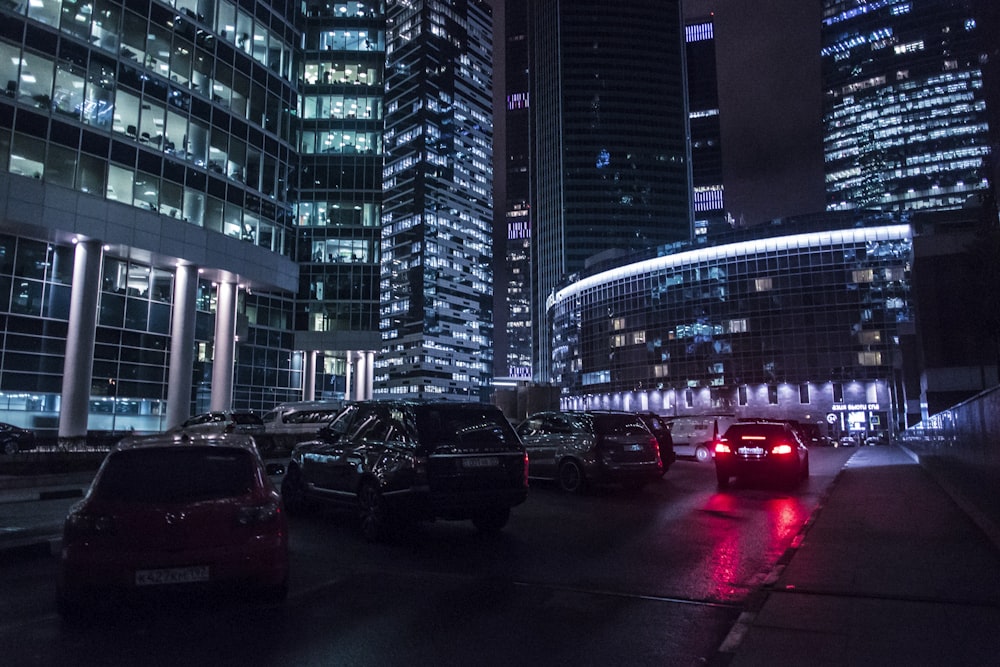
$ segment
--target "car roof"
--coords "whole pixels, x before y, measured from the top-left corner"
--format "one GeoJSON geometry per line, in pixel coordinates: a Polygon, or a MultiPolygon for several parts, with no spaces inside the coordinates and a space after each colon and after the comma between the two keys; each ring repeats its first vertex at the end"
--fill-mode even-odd
{"type": "Polygon", "coordinates": [[[209,434],[161,433],[152,435],[138,436],[130,435],[120,440],[112,451],[129,450],[158,447],[207,446],[222,448],[233,448],[246,449],[256,453],[256,446],[252,438],[243,434],[225,434],[221,433],[209,434]]]}

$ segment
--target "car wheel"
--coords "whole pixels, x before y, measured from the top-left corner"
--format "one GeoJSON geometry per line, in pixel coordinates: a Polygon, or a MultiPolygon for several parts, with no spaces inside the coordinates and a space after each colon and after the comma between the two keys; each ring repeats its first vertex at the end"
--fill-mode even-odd
{"type": "Polygon", "coordinates": [[[717,480],[717,484],[719,488],[726,488],[729,486],[729,482],[730,476],[717,468],[716,472],[717,480]]]}
{"type": "Polygon", "coordinates": [[[578,493],[583,491],[585,486],[585,480],[582,468],[577,462],[571,459],[567,459],[560,464],[558,471],[558,482],[561,489],[566,492],[571,493],[578,493]]]}
{"type": "Polygon", "coordinates": [[[472,520],[475,527],[482,533],[498,533],[507,523],[510,516],[510,507],[492,507],[478,511],[473,515],[472,520]]]}
{"type": "Polygon", "coordinates": [[[710,462],[712,458],[711,453],[708,447],[703,445],[697,447],[695,454],[696,458],[699,463],[706,463],[710,462]]]}
{"type": "Polygon", "coordinates": [[[809,460],[808,456],[807,456],[802,467],[801,479],[804,481],[807,480],[810,474],[809,460]]]}
{"type": "Polygon", "coordinates": [[[303,514],[312,509],[313,504],[307,496],[306,497],[301,471],[297,465],[290,464],[281,482],[281,493],[286,511],[292,515],[303,514]]]}
{"type": "Polygon", "coordinates": [[[12,455],[18,452],[18,445],[16,440],[6,440],[2,446],[4,454],[8,455],[12,455]]]}
{"type": "Polygon", "coordinates": [[[366,540],[370,542],[383,541],[389,534],[389,519],[384,499],[375,482],[368,480],[363,482],[358,494],[358,500],[359,522],[361,531],[366,540]]]}

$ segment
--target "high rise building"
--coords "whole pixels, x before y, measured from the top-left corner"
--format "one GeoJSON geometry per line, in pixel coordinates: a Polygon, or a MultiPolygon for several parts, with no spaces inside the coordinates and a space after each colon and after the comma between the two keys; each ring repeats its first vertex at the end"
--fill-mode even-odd
{"type": "Polygon", "coordinates": [[[861,208],[883,210],[957,209],[980,197],[988,187],[989,133],[983,84],[980,28],[969,2],[960,0],[874,0],[868,1],[824,0],[822,42],[827,209],[861,208]]]}
{"type": "Polygon", "coordinates": [[[297,395],[299,379],[289,358],[293,340],[289,328],[298,269],[289,257],[294,239],[288,183],[296,159],[291,139],[297,101],[293,55],[299,40],[292,5],[281,2],[114,0],[7,3],[0,10],[0,77],[7,83],[0,104],[0,302],[4,354],[0,364],[0,405],[5,419],[74,440],[90,429],[155,430],[178,423],[194,410],[255,407],[297,395]]]}
{"type": "Polygon", "coordinates": [[[532,218],[530,205],[531,177],[529,157],[530,147],[530,85],[527,36],[528,0],[508,0],[505,4],[505,106],[502,110],[506,145],[504,205],[504,275],[502,307],[503,335],[498,331],[496,338],[496,354],[506,361],[500,370],[511,381],[530,381],[532,377],[531,308],[531,238],[532,218]]]}
{"type": "Polygon", "coordinates": [[[712,15],[696,19],[687,19],[685,27],[687,86],[691,139],[692,195],[695,235],[706,234],[709,222],[723,220],[725,216],[719,100],[715,44],[714,21],[712,15]]]}
{"type": "Polygon", "coordinates": [[[375,394],[469,400],[487,400],[493,371],[492,338],[493,317],[492,236],[492,14],[488,4],[479,0],[426,1],[390,2],[387,11],[385,151],[380,293],[382,350],[375,363],[375,394]]]}
{"type": "Polygon", "coordinates": [[[610,8],[606,2],[539,0],[529,3],[530,94],[532,127],[532,326],[535,381],[548,382],[551,355],[545,304],[556,287],[596,255],[639,249],[689,238],[692,231],[690,203],[691,180],[684,95],[684,46],[680,2],[626,3],[610,8]]]}
{"type": "Polygon", "coordinates": [[[374,354],[382,346],[378,326],[382,184],[382,125],[384,118],[385,13],[383,3],[331,2],[309,6],[304,17],[304,42],[300,113],[296,146],[300,155],[300,167],[292,196],[295,208],[296,260],[300,268],[293,349],[301,356],[306,382],[302,396],[306,399],[364,399],[372,395],[374,354]]]}

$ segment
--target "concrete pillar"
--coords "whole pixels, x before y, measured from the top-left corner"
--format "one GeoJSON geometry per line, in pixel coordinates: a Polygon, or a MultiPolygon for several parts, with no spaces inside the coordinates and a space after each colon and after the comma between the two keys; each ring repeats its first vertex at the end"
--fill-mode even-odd
{"type": "Polygon", "coordinates": [[[353,353],[349,351],[345,355],[345,393],[344,391],[345,400],[355,400],[355,395],[353,387],[354,371],[353,353]]]}
{"type": "Polygon", "coordinates": [[[237,284],[233,282],[225,282],[218,285],[214,343],[214,353],[210,405],[210,410],[214,411],[229,410],[232,405],[236,326],[237,284]]]}
{"type": "Polygon", "coordinates": [[[303,391],[302,398],[306,401],[311,401],[315,400],[315,381],[317,358],[318,353],[314,350],[308,350],[303,353],[304,357],[303,382],[303,391]]]}
{"type": "Polygon", "coordinates": [[[190,416],[195,346],[195,328],[198,273],[197,267],[186,265],[178,267],[175,274],[173,296],[173,316],[171,330],[170,355],[170,365],[168,371],[166,418],[165,424],[168,429],[179,425],[190,416]]]}
{"type": "Polygon", "coordinates": [[[364,396],[366,400],[373,398],[374,355],[374,352],[370,351],[364,352],[365,358],[365,367],[366,371],[365,376],[365,385],[364,396]]]}
{"type": "Polygon", "coordinates": [[[101,243],[97,241],[84,241],[76,244],[73,271],[67,339],[63,370],[58,435],[60,443],[85,439],[87,431],[96,331],[98,301],[99,297],[102,253],[101,243]]]}

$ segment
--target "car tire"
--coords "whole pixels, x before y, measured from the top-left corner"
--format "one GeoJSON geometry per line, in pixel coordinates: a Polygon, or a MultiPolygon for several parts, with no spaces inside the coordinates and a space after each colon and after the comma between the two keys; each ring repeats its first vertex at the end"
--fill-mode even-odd
{"type": "Polygon", "coordinates": [[[376,483],[371,480],[366,480],[362,484],[358,492],[359,527],[365,539],[370,542],[377,542],[385,540],[389,534],[390,522],[384,498],[376,483]]]}
{"type": "Polygon", "coordinates": [[[706,445],[701,445],[696,448],[695,456],[698,462],[701,463],[707,463],[711,462],[712,458],[710,449],[706,445]]]}
{"type": "Polygon", "coordinates": [[[586,482],[583,470],[579,463],[571,459],[567,459],[561,463],[558,469],[558,482],[561,489],[568,493],[580,493],[585,489],[586,482]]]}
{"type": "Polygon", "coordinates": [[[17,453],[19,448],[16,440],[10,439],[3,442],[2,447],[3,453],[6,455],[12,455],[17,453]]]}
{"type": "Polygon", "coordinates": [[[297,465],[290,464],[281,482],[281,493],[285,509],[291,515],[298,515],[307,513],[314,507],[310,499],[306,496],[301,471],[297,465]]]}
{"type": "Polygon", "coordinates": [[[809,460],[808,456],[807,456],[802,467],[801,480],[805,481],[809,478],[810,474],[809,460]]]}
{"type": "Polygon", "coordinates": [[[721,471],[721,470],[716,469],[717,484],[718,488],[723,489],[728,488],[729,484],[730,475],[721,471]]]}

